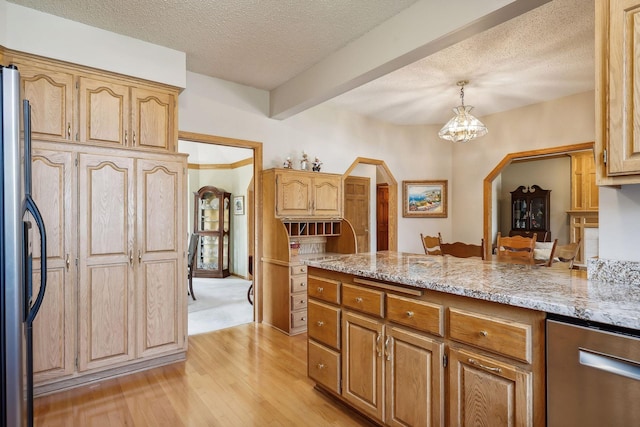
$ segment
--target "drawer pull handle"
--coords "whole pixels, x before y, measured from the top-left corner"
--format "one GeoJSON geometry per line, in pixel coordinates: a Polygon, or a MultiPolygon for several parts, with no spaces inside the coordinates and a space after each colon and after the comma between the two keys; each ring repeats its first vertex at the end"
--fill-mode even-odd
{"type": "Polygon", "coordinates": [[[318,363],[317,366],[317,368],[321,370],[325,368],[325,365],[321,363],[318,363]]]}
{"type": "Polygon", "coordinates": [[[414,312],[412,311],[407,311],[406,313],[407,317],[412,318],[413,318],[414,314],[414,312]]]}
{"type": "Polygon", "coordinates": [[[501,373],[501,368],[499,367],[490,367],[482,364],[476,360],[469,357],[468,362],[473,365],[492,372],[501,373]]]}
{"type": "Polygon", "coordinates": [[[377,356],[380,357],[381,357],[382,353],[382,350],[380,346],[381,334],[379,333],[378,332],[376,340],[376,344],[377,356]]]}
{"type": "Polygon", "coordinates": [[[317,290],[318,293],[323,293],[324,290],[323,287],[318,287],[317,290]]]}
{"type": "Polygon", "coordinates": [[[322,327],[324,324],[324,322],[322,321],[318,321],[317,324],[317,326],[322,327]]]}
{"type": "Polygon", "coordinates": [[[67,130],[68,139],[71,139],[71,126],[69,121],[68,125],[67,130]]]}
{"type": "Polygon", "coordinates": [[[363,298],[361,297],[356,297],[355,300],[357,303],[361,303],[363,302],[363,298]]]}
{"type": "Polygon", "coordinates": [[[483,330],[482,329],[479,333],[482,337],[486,337],[488,336],[488,332],[483,330]]]}

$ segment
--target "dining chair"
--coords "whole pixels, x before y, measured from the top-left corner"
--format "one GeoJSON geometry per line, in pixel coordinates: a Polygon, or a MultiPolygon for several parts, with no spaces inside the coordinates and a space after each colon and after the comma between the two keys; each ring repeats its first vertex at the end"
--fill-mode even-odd
{"type": "Polygon", "coordinates": [[[576,257],[580,247],[581,241],[579,238],[576,242],[565,245],[558,245],[555,250],[554,259],[554,263],[567,263],[569,269],[573,269],[573,266],[575,258],[576,257]]]}
{"type": "Polygon", "coordinates": [[[536,241],[534,247],[534,264],[549,267],[553,264],[558,238],[551,242],[540,242],[536,241]]]}
{"type": "Polygon", "coordinates": [[[437,237],[433,236],[426,236],[420,233],[421,240],[426,254],[431,255],[442,255],[442,252],[440,248],[441,240],[441,236],[439,232],[437,237]]]}
{"type": "Polygon", "coordinates": [[[463,258],[478,257],[484,260],[485,259],[484,248],[484,239],[481,239],[481,244],[479,245],[460,242],[448,243],[440,242],[440,248],[443,255],[449,255],[455,257],[463,258]]]}
{"type": "Polygon", "coordinates": [[[496,244],[497,248],[497,260],[501,262],[505,262],[525,264],[534,264],[534,249],[537,235],[534,233],[531,238],[519,236],[506,237],[502,237],[500,232],[498,232],[496,244]]]}
{"type": "Polygon", "coordinates": [[[199,236],[200,235],[196,233],[192,233],[190,237],[188,251],[187,263],[188,271],[187,275],[188,281],[188,294],[190,294],[193,300],[196,300],[193,290],[192,282],[193,280],[193,272],[195,261],[199,236]]]}

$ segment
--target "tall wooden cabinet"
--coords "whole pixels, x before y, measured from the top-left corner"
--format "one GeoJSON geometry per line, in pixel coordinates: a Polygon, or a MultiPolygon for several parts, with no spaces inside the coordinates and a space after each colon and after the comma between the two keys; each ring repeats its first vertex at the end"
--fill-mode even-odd
{"type": "MultiPolygon", "coordinates": [[[[173,153],[177,143],[176,112],[177,89],[18,52],[4,51],[6,61],[17,65],[21,74],[21,96],[30,100],[32,111],[33,164],[33,196],[44,217],[48,238],[47,291],[39,314],[34,323],[34,377],[37,395],[124,373],[185,359],[186,346],[186,197],[186,156],[173,153]]],[[[40,276],[40,247],[34,240],[34,277],[40,276]]]]}
{"type": "Polygon", "coordinates": [[[230,225],[230,214],[231,194],[213,186],[204,186],[194,193],[194,232],[199,236],[194,273],[194,277],[203,277],[222,278],[230,275],[230,225]]]}
{"type": "Polygon", "coordinates": [[[297,254],[330,252],[337,253],[356,253],[356,240],[353,228],[348,221],[342,219],[342,177],[339,175],[300,171],[288,169],[271,169],[263,171],[263,225],[262,290],[263,322],[291,335],[303,333],[307,330],[307,271],[297,254]],[[291,248],[292,244],[299,247],[291,248]]]}
{"type": "Polygon", "coordinates": [[[599,185],[640,184],[640,146],[638,142],[640,129],[637,124],[640,116],[640,93],[635,89],[638,85],[638,65],[636,60],[640,35],[640,28],[636,23],[640,13],[640,2],[636,0],[604,0],[596,2],[595,18],[596,40],[595,48],[596,70],[596,140],[595,149],[596,155],[597,179],[599,185]]]}
{"type": "Polygon", "coordinates": [[[510,236],[518,235],[526,237],[530,237],[536,232],[537,241],[551,241],[550,218],[550,196],[551,190],[545,190],[536,185],[530,187],[520,186],[515,190],[511,192],[512,219],[511,224],[510,236]]]}
{"type": "Polygon", "coordinates": [[[571,174],[571,210],[568,211],[570,226],[570,241],[575,242],[580,241],[581,243],[573,264],[581,265],[585,265],[587,261],[585,255],[585,246],[587,243],[585,236],[585,229],[599,227],[599,191],[596,182],[596,171],[594,155],[591,151],[571,153],[572,176],[571,174]]]}

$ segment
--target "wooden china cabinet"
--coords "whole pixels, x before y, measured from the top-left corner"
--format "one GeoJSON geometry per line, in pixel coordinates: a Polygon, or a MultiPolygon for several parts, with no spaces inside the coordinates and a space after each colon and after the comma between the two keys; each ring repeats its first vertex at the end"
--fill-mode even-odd
{"type": "Polygon", "coordinates": [[[196,264],[194,270],[194,277],[224,278],[230,275],[229,267],[230,251],[230,193],[212,186],[204,186],[194,193],[194,233],[199,234],[199,240],[196,257],[196,264]]]}
{"type": "Polygon", "coordinates": [[[545,190],[536,185],[530,187],[520,186],[515,190],[511,192],[512,218],[510,236],[519,235],[525,237],[531,237],[535,232],[537,235],[537,241],[551,241],[550,220],[550,196],[551,190],[545,190]]]}

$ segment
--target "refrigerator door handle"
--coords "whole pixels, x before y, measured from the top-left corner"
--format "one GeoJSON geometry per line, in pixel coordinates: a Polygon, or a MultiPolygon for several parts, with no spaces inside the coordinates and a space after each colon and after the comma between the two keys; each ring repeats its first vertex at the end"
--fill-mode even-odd
{"type": "Polygon", "coordinates": [[[37,206],[31,197],[27,195],[25,202],[26,204],[25,209],[31,213],[39,229],[41,240],[41,280],[38,295],[32,307],[30,307],[26,320],[28,324],[32,323],[38,312],[42,303],[46,289],[47,269],[46,237],[44,221],[37,206]]]}

